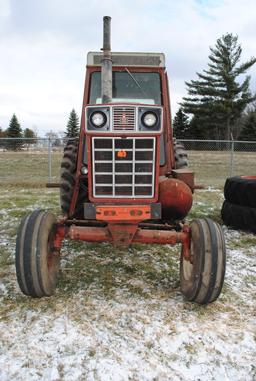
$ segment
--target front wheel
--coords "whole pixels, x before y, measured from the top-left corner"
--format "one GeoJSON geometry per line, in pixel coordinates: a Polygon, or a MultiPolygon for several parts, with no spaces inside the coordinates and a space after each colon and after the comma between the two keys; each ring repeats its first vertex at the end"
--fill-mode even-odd
{"type": "Polygon", "coordinates": [[[224,280],[226,261],[226,255],[224,235],[220,225],[209,219],[196,219],[190,224],[191,232],[190,261],[181,256],[180,271],[180,276],[181,290],[183,294],[189,301],[193,301],[200,304],[207,304],[216,300],[221,292],[224,280]]]}
{"type": "Polygon", "coordinates": [[[26,295],[33,297],[38,297],[49,296],[53,294],[56,287],[58,274],[59,270],[60,256],[54,252],[54,241],[56,224],[56,220],[52,212],[37,210],[23,218],[20,225],[16,241],[16,272],[18,283],[22,292],[26,295]]]}

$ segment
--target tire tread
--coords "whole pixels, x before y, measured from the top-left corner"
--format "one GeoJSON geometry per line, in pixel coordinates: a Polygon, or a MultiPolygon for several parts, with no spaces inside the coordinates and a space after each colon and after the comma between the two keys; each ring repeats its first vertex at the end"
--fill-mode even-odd
{"type": "Polygon", "coordinates": [[[191,224],[192,240],[194,254],[193,265],[193,269],[187,280],[183,274],[183,262],[186,260],[181,257],[180,280],[181,278],[181,291],[188,300],[201,304],[207,304],[216,300],[220,294],[223,285],[225,272],[225,263],[226,259],[225,250],[225,242],[223,232],[220,225],[211,220],[207,218],[194,220],[191,224]]]}
{"type": "Polygon", "coordinates": [[[256,179],[247,179],[240,176],[235,176],[227,179],[226,180],[224,188],[224,195],[226,200],[232,204],[249,207],[256,208],[256,179]]]}
{"type": "Polygon", "coordinates": [[[47,267],[42,267],[42,257],[46,263],[48,259],[48,231],[51,231],[54,225],[55,218],[51,212],[40,210],[36,210],[23,218],[19,227],[16,242],[16,246],[15,261],[17,280],[21,290],[26,295],[36,298],[38,297],[49,296],[53,294],[56,286],[56,281],[52,282],[50,278],[52,274],[56,275],[58,271],[58,267],[52,267],[50,271],[47,267]],[[49,280],[50,287],[46,289],[42,280],[43,277],[49,280]]]}
{"type": "MultiPolygon", "coordinates": [[[[75,183],[76,168],[77,164],[78,140],[76,139],[69,139],[64,149],[64,153],[63,158],[61,163],[60,180],[60,204],[62,212],[66,215],[70,214],[69,213],[70,207],[72,200],[75,183]]],[[[74,213],[73,217],[80,219],[84,218],[83,205],[84,202],[88,202],[88,190],[87,186],[83,186],[84,184],[80,183],[79,190],[74,213]]]]}

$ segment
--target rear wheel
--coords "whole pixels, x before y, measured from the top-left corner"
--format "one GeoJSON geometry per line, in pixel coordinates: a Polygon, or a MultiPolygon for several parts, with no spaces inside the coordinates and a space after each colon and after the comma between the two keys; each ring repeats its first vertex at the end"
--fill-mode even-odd
{"type": "Polygon", "coordinates": [[[255,198],[256,190],[256,176],[236,176],[227,179],[225,184],[224,191],[225,199],[230,202],[230,203],[249,207],[256,208],[256,196],[255,198]]]}
{"type": "Polygon", "coordinates": [[[244,206],[233,204],[225,200],[222,207],[221,214],[223,221],[227,226],[231,226],[236,229],[239,229],[251,231],[251,232],[256,233],[256,208],[252,208],[247,206],[244,206]]]}
{"type": "Polygon", "coordinates": [[[189,301],[193,301],[200,304],[207,304],[216,300],[221,292],[224,280],[226,259],[224,235],[220,226],[216,223],[209,219],[196,219],[191,224],[191,247],[190,249],[191,261],[187,260],[181,256],[180,273],[181,290],[184,295],[189,301]]]}
{"type": "Polygon", "coordinates": [[[188,167],[188,158],[184,145],[178,141],[177,141],[175,137],[173,141],[174,145],[175,164],[175,168],[178,169],[188,167]]]}
{"type": "MultiPolygon", "coordinates": [[[[63,214],[68,215],[69,213],[71,203],[74,189],[77,164],[78,140],[73,139],[68,141],[64,149],[64,153],[63,158],[61,163],[60,184],[60,203],[63,214]]],[[[83,218],[83,203],[88,201],[88,187],[87,181],[80,180],[78,196],[76,204],[75,211],[73,217],[79,219],[83,218]]]]}
{"type": "Polygon", "coordinates": [[[26,295],[36,297],[51,296],[54,292],[56,287],[59,270],[60,256],[54,252],[54,241],[56,225],[56,220],[53,214],[47,211],[37,210],[22,219],[16,241],[16,249],[15,260],[17,280],[21,290],[26,295]]]}

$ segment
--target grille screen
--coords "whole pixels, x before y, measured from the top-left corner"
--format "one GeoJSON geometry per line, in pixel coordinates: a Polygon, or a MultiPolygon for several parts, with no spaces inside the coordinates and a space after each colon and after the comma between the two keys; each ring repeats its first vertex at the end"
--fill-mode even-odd
{"type": "Polygon", "coordinates": [[[155,138],[135,137],[128,138],[110,137],[94,137],[92,140],[92,158],[93,180],[93,196],[99,198],[103,197],[114,198],[147,198],[154,197],[154,184],[155,162],[155,138]]]}
{"type": "Polygon", "coordinates": [[[113,130],[117,131],[118,130],[135,130],[135,108],[133,107],[113,107],[113,130]]]}

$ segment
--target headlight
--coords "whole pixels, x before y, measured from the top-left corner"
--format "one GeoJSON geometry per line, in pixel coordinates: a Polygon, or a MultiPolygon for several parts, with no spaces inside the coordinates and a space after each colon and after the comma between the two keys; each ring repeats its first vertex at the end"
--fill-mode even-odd
{"type": "Polygon", "coordinates": [[[81,174],[84,175],[88,174],[88,170],[87,166],[83,166],[82,168],[81,166],[81,174]]]}
{"type": "Polygon", "coordinates": [[[154,127],[157,123],[158,119],[156,114],[152,112],[147,112],[142,115],[142,122],[144,126],[149,128],[154,127]]]}
{"type": "Polygon", "coordinates": [[[96,111],[92,113],[90,117],[91,123],[92,123],[94,127],[100,128],[104,126],[105,125],[107,121],[107,117],[105,113],[98,111],[96,111]]]}

